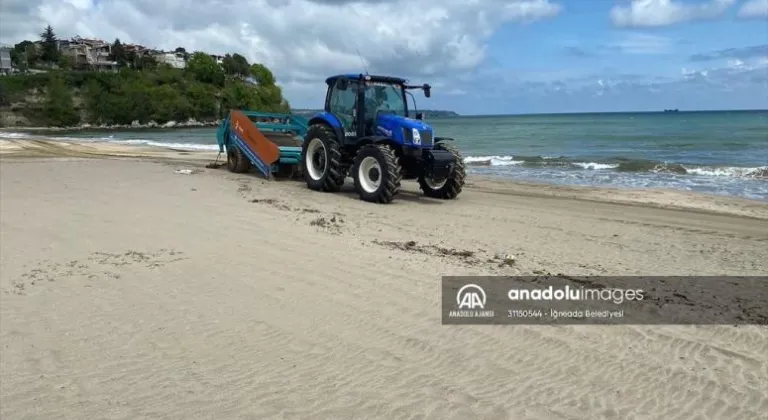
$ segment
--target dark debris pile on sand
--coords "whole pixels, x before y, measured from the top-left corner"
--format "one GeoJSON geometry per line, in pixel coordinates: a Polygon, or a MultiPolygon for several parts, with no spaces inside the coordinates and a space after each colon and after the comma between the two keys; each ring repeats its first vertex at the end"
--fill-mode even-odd
{"type": "MultiPolygon", "coordinates": [[[[297,220],[300,220],[300,216],[311,214],[320,215],[322,212],[316,209],[307,207],[293,207],[280,200],[272,198],[255,198],[248,200],[252,203],[267,205],[276,209],[297,214],[297,220]]],[[[345,221],[340,213],[333,213],[323,216],[319,216],[309,221],[309,225],[319,228],[327,232],[335,234],[340,234],[345,221]]]]}
{"type": "Polygon", "coordinates": [[[341,232],[341,229],[344,223],[344,219],[335,215],[329,218],[323,217],[319,217],[311,221],[310,224],[311,226],[315,226],[326,230],[332,233],[336,233],[337,234],[341,232]]]}
{"type": "Polygon", "coordinates": [[[460,259],[467,263],[476,264],[480,261],[475,256],[475,252],[467,250],[460,250],[452,248],[446,248],[434,245],[420,245],[415,241],[385,241],[373,240],[372,243],[392,249],[394,249],[411,252],[416,252],[427,255],[448,257],[452,257],[460,259]]]}
{"type": "Polygon", "coordinates": [[[504,253],[498,253],[490,257],[481,257],[482,250],[474,251],[464,249],[448,248],[436,245],[429,244],[421,245],[412,240],[408,241],[387,241],[373,240],[372,243],[392,249],[404,251],[412,253],[415,252],[434,257],[446,258],[452,260],[457,260],[465,264],[474,266],[485,264],[490,265],[495,268],[501,268],[514,265],[515,257],[510,254],[504,253]]]}
{"type": "Polygon", "coordinates": [[[140,265],[150,269],[153,269],[188,258],[180,256],[184,253],[170,249],[161,249],[154,252],[143,252],[132,250],[120,253],[95,252],[84,260],[73,260],[66,263],[58,263],[46,261],[39,262],[36,267],[22,274],[19,278],[12,281],[10,290],[4,291],[24,296],[26,288],[44,282],[52,282],[66,278],[79,278],[89,280],[97,280],[101,279],[120,280],[120,274],[110,269],[104,270],[104,266],[119,267],[134,265],[140,265]]]}

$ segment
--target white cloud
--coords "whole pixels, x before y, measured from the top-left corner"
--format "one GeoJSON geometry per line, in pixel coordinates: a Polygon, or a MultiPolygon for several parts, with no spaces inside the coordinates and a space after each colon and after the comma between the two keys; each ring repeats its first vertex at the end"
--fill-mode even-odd
{"type": "Polygon", "coordinates": [[[738,13],[738,17],[745,19],[768,19],[768,0],[748,0],[743,4],[738,13]]]}
{"type": "Polygon", "coordinates": [[[632,0],[629,6],[614,6],[610,11],[610,17],[614,25],[621,27],[653,27],[668,26],[684,22],[711,19],[719,17],[734,4],[736,0],[710,0],[705,3],[690,3],[674,0],[632,0]]]}
{"type": "Polygon", "coordinates": [[[50,24],[61,37],[82,36],[138,43],[154,48],[171,49],[181,46],[189,51],[198,50],[219,54],[238,52],[251,61],[261,62],[271,68],[291,99],[291,94],[311,96],[317,103],[322,100],[323,78],[336,73],[362,70],[361,60],[356,51],[360,51],[370,72],[417,78],[429,82],[474,69],[486,58],[485,43],[502,24],[531,22],[556,16],[563,8],[553,0],[446,0],[439,2],[428,0],[215,0],[182,1],[178,0],[2,0],[0,11],[0,42],[18,42],[24,39],[35,39],[46,24],[50,24]]]}

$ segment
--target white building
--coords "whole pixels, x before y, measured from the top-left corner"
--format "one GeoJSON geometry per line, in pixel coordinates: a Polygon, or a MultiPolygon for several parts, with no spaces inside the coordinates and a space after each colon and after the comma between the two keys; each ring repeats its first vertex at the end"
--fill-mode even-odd
{"type": "Polygon", "coordinates": [[[167,53],[159,53],[154,56],[155,60],[159,63],[163,63],[177,69],[183,69],[186,67],[186,63],[183,53],[176,53],[171,52],[167,53]]]}
{"type": "Polygon", "coordinates": [[[0,49],[0,75],[8,75],[13,71],[10,53],[11,52],[11,48],[3,46],[0,49]]]}

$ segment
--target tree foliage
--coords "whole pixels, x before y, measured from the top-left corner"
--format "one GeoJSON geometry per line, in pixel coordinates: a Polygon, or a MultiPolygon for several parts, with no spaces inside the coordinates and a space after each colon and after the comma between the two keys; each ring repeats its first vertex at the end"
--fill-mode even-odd
{"type": "Polygon", "coordinates": [[[213,57],[203,52],[198,51],[192,54],[187,62],[185,70],[195,79],[200,82],[212,84],[218,86],[223,86],[226,78],[224,70],[216,61],[213,57]]]}
{"type": "MultiPolygon", "coordinates": [[[[72,126],[84,123],[96,125],[127,125],[135,122],[146,124],[152,121],[161,124],[171,121],[184,121],[191,119],[202,121],[211,121],[222,118],[232,109],[246,109],[269,112],[290,112],[289,104],[283,99],[279,86],[257,86],[236,78],[222,80],[221,85],[198,80],[193,72],[174,69],[166,65],[159,65],[154,68],[141,70],[125,68],[116,73],[85,71],[53,71],[46,73],[0,77],[0,105],[23,104],[23,113],[35,125],[72,126]],[[44,95],[41,103],[39,95],[44,95]]],[[[209,74],[203,73],[203,79],[210,80],[209,74]]]]}
{"type": "Polygon", "coordinates": [[[57,63],[59,58],[58,44],[58,40],[52,27],[49,24],[40,35],[41,39],[41,50],[40,59],[47,63],[57,63]]]}
{"type": "Polygon", "coordinates": [[[74,110],[72,95],[70,90],[63,79],[58,74],[50,78],[47,88],[46,97],[43,109],[47,118],[49,121],[49,125],[63,127],[72,126],[79,123],[80,117],[75,109],[74,110]]]}
{"type": "Polygon", "coordinates": [[[110,60],[118,62],[119,72],[96,72],[86,66],[78,68],[71,57],[59,53],[57,36],[49,24],[40,34],[41,41],[37,45],[31,41],[23,41],[15,45],[11,53],[13,63],[22,70],[36,67],[40,64],[57,64],[60,69],[43,73],[14,75],[0,78],[0,106],[18,108],[35,125],[70,126],[85,123],[103,125],[125,125],[137,122],[143,124],[153,121],[160,124],[170,121],[184,121],[191,119],[210,121],[223,117],[232,109],[246,109],[271,112],[289,112],[290,108],[275,80],[271,71],[261,64],[250,64],[241,54],[227,54],[220,65],[212,55],[198,51],[190,54],[181,46],[174,51],[183,54],[187,62],[184,71],[159,63],[150,55],[138,55],[133,51],[126,50],[125,45],[117,38],[111,46],[110,60]],[[249,83],[249,77],[255,79],[257,84],[249,83]]]}
{"type": "Polygon", "coordinates": [[[225,73],[230,76],[249,76],[249,64],[247,60],[241,55],[236,53],[231,55],[227,54],[222,61],[222,67],[225,73]]]}

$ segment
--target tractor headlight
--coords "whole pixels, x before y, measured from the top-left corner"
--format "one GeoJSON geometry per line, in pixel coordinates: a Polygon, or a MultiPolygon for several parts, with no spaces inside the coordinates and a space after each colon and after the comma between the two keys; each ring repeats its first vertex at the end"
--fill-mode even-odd
{"type": "Polygon", "coordinates": [[[412,130],[413,140],[413,144],[421,145],[421,138],[418,129],[414,128],[412,130]]]}

